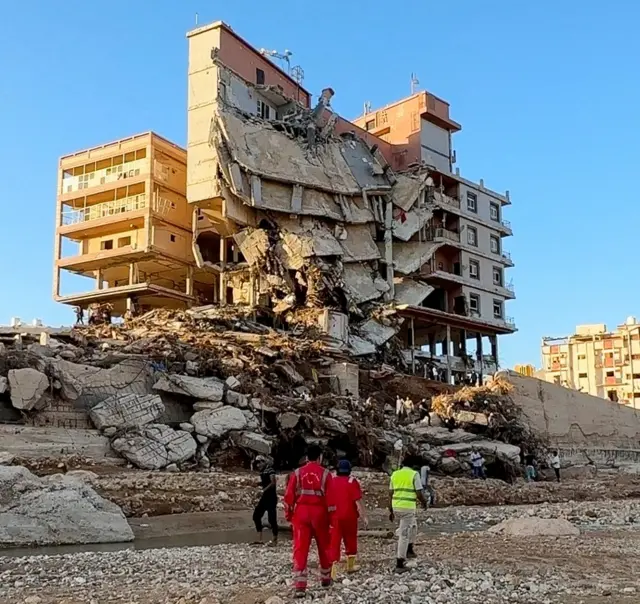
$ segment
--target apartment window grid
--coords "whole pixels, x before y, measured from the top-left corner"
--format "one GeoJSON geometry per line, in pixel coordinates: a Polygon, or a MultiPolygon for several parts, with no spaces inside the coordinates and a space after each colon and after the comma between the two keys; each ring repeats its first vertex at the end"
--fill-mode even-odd
{"type": "Polygon", "coordinates": [[[499,237],[492,235],[490,237],[490,248],[492,253],[495,254],[500,254],[501,252],[501,248],[500,241],[499,237]]]}
{"type": "Polygon", "coordinates": [[[477,195],[476,194],[471,192],[467,192],[467,210],[471,212],[476,213],[478,212],[477,195]]]}
{"type": "Polygon", "coordinates": [[[270,106],[265,103],[259,99],[257,101],[257,115],[261,118],[266,120],[270,119],[270,106]]]}
{"type": "Polygon", "coordinates": [[[490,216],[491,220],[498,222],[500,222],[500,205],[494,202],[490,202],[490,216]]]}
{"type": "Polygon", "coordinates": [[[478,247],[478,236],[477,229],[474,227],[469,227],[468,225],[467,230],[467,240],[469,245],[474,247],[478,247]]]}
{"type": "Polygon", "coordinates": [[[469,263],[469,277],[473,279],[479,280],[480,278],[480,265],[478,261],[476,260],[470,260],[469,263]]]}
{"type": "Polygon", "coordinates": [[[480,296],[477,294],[469,294],[469,308],[471,313],[479,315],[481,311],[480,302],[480,296]]]}

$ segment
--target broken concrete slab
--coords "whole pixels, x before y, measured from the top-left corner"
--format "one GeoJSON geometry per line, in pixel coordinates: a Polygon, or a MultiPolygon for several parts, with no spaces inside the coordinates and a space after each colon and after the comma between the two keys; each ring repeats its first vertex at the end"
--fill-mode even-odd
{"type": "Polygon", "coordinates": [[[416,202],[420,201],[420,197],[427,184],[429,176],[427,172],[419,176],[415,176],[407,174],[396,174],[396,182],[393,187],[391,194],[393,204],[406,212],[409,211],[416,202]]]}
{"type": "Polygon", "coordinates": [[[252,451],[261,455],[271,455],[271,442],[262,435],[254,432],[242,432],[240,435],[234,438],[235,443],[240,447],[252,451]]]}
{"type": "Polygon", "coordinates": [[[360,262],[380,259],[380,253],[376,244],[374,241],[370,225],[350,225],[344,228],[345,233],[345,237],[339,241],[339,245],[343,254],[343,262],[360,262]]]}
{"type": "Polygon", "coordinates": [[[401,210],[397,210],[394,214],[394,219],[392,224],[393,236],[400,241],[408,242],[417,232],[428,224],[433,215],[432,210],[423,206],[422,208],[415,208],[408,212],[401,210]]]}
{"type": "Polygon", "coordinates": [[[428,242],[429,243],[415,242],[402,243],[398,242],[394,244],[393,253],[393,264],[396,271],[404,275],[410,275],[420,270],[422,266],[432,259],[433,255],[442,245],[442,243],[428,242]]]}
{"type": "Polygon", "coordinates": [[[296,385],[300,385],[304,383],[304,378],[289,362],[283,361],[279,361],[274,364],[274,369],[287,378],[292,384],[296,385]]]}
{"type": "Polygon", "coordinates": [[[347,434],[348,431],[345,425],[336,419],[329,417],[322,417],[320,421],[322,422],[324,428],[330,432],[333,432],[341,434],[347,434]]]}
{"type": "Polygon", "coordinates": [[[210,411],[214,410],[219,409],[224,406],[224,402],[197,401],[199,402],[194,403],[193,408],[194,412],[201,411],[206,411],[204,410],[210,411]]]}
{"type": "Polygon", "coordinates": [[[349,350],[352,356],[356,357],[361,356],[371,355],[376,353],[376,346],[372,343],[357,335],[352,333],[349,337],[349,350]]]}
{"type": "Polygon", "coordinates": [[[21,369],[11,369],[8,373],[8,381],[11,393],[11,402],[14,408],[25,411],[30,411],[36,409],[40,409],[46,402],[44,395],[49,387],[49,380],[46,375],[34,369],[28,368],[21,369]]]}
{"type": "Polygon", "coordinates": [[[357,327],[359,333],[362,337],[378,347],[383,345],[397,333],[397,329],[393,327],[383,325],[375,320],[371,319],[357,327]]]}
{"type": "Polygon", "coordinates": [[[180,375],[163,374],[153,386],[153,390],[175,394],[179,394],[205,401],[219,402],[223,400],[224,392],[224,382],[214,377],[202,378],[180,375]]]}
{"type": "Polygon", "coordinates": [[[164,414],[165,408],[160,396],[151,394],[145,395],[128,394],[123,396],[115,395],[99,403],[89,410],[89,415],[95,427],[100,430],[108,428],[124,429],[142,426],[153,423],[164,414]]]}
{"type": "Polygon", "coordinates": [[[354,304],[361,304],[365,302],[378,299],[389,290],[389,285],[386,280],[381,277],[378,271],[366,264],[353,263],[351,264],[345,264],[343,268],[343,279],[345,291],[354,304]]]}
{"type": "Polygon", "coordinates": [[[25,468],[18,466],[0,466],[0,491],[3,495],[0,501],[0,546],[21,546],[128,542],[133,541],[134,536],[121,509],[116,505],[100,497],[92,488],[85,484],[66,482],[51,484],[46,480],[38,478],[25,468]]]}
{"type": "Polygon", "coordinates": [[[234,390],[238,389],[241,385],[240,381],[237,377],[233,376],[229,376],[225,381],[226,386],[230,389],[234,390]]]}
{"type": "Polygon", "coordinates": [[[225,397],[227,404],[238,408],[245,409],[249,407],[250,397],[247,395],[236,392],[232,390],[228,390],[225,397]]]}
{"type": "Polygon", "coordinates": [[[8,382],[8,378],[0,376],[0,394],[5,394],[3,393],[7,392],[9,386],[8,382]]]}
{"type": "Polygon", "coordinates": [[[112,442],[112,448],[137,467],[150,470],[163,468],[172,463],[183,463],[195,455],[197,448],[196,442],[191,434],[185,431],[173,429],[163,424],[150,424],[134,432],[123,435],[112,442]]]}
{"type": "Polygon", "coordinates": [[[394,278],[394,303],[398,305],[420,306],[425,299],[433,292],[435,288],[420,281],[409,278],[394,278]]]}
{"type": "Polygon", "coordinates": [[[196,433],[211,438],[219,439],[226,435],[231,431],[239,431],[244,429],[247,424],[247,420],[243,412],[239,409],[229,406],[225,406],[216,410],[197,411],[192,417],[190,422],[194,427],[196,433]]]}
{"type": "Polygon", "coordinates": [[[282,429],[286,430],[290,429],[294,429],[298,424],[301,418],[300,414],[295,413],[291,412],[284,412],[278,416],[278,421],[282,429]]]}

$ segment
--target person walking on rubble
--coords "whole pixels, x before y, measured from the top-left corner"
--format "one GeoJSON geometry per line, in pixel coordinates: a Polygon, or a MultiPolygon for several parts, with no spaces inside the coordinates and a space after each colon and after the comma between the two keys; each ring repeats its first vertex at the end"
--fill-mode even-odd
{"type": "Polygon", "coordinates": [[[307,452],[308,462],[302,467],[295,470],[290,477],[284,499],[285,509],[285,516],[293,525],[293,569],[296,598],[304,598],[306,594],[308,574],[307,564],[309,551],[312,539],[315,539],[318,551],[322,587],[327,588],[332,584],[331,573],[332,565],[329,528],[330,524],[329,505],[332,495],[331,491],[333,478],[330,472],[322,466],[322,451],[318,445],[310,445],[307,452]]]}
{"type": "Polygon", "coordinates": [[[81,306],[76,306],[74,309],[76,317],[76,325],[84,325],[84,312],[81,306]]]}
{"type": "Polygon", "coordinates": [[[401,468],[393,472],[390,480],[389,511],[389,518],[392,523],[398,518],[399,524],[396,565],[395,573],[403,573],[409,570],[406,566],[407,557],[415,559],[416,555],[413,546],[418,533],[417,516],[417,502],[419,501],[424,510],[428,507],[423,492],[423,488],[419,473],[411,467],[411,459],[407,456],[403,461],[401,468]]]}
{"type": "Polygon", "coordinates": [[[362,491],[359,481],[351,475],[351,465],[348,460],[344,459],[338,462],[337,473],[333,480],[331,492],[330,507],[336,509],[331,514],[330,521],[331,553],[333,562],[332,569],[332,580],[336,579],[341,553],[341,547],[343,542],[346,556],[346,573],[353,573],[360,569],[356,565],[356,559],[358,551],[358,520],[362,520],[364,526],[368,527],[368,521],[362,502],[362,491]]]}
{"type": "Polygon", "coordinates": [[[484,465],[485,465],[485,461],[482,455],[476,447],[472,447],[472,452],[470,456],[470,460],[472,467],[473,477],[476,478],[486,479],[486,475],[484,465]]]}
{"type": "Polygon", "coordinates": [[[254,510],[253,519],[258,535],[259,543],[263,543],[263,528],[262,519],[266,512],[273,536],[273,540],[269,544],[277,546],[278,536],[277,507],[278,498],[276,488],[276,474],[272,465],[265,459],[260,459],[257,466],[260,471],[261,494],[260,499],[254,510]]]}
{"type": "Polygon", "coordinates": [[[559,484],[560,480],[560,474],[561,464],[558,450],[554,450],[550,458],[550,464],[554,471],[556,478],[556,480],[559,484]]]}

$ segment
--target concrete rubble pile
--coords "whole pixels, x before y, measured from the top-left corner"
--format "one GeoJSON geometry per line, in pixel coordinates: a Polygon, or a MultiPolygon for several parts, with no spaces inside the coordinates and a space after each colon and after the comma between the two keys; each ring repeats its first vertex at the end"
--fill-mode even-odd
{"type": "MultiPolygon", "coordinates": [[[[411,451],[435,469],[457,476],[469,471],[468,459],[473,446],[482,451],[488,463],[517,464],[520,449],[482,434],[417,423],[417,416],[399,419],[394,403],[399,393],[406,397],[445,391],[447,387],[412,376],[401,376],[391,367],[379,364],[376,370],[363,370],[319,327],[300,322],[287,331],[266,326],[250,313],[243,315],[234,308],[209,307],[184,311],[155,310],[121,325],[102,325],[75,329],[68,343],[52,339],[48,346],[33,345],[24,350],[7,350],[2,362],[10,375],[30,376],[30,383],[20,378],[19,399],[39,399],[29,410],[19,408],[24,421],[30,421],[61,402],[86,411],[92,425],[110,439],[112,449],[136,467],[150,470],[249,464],[257,455],[271,456],[279,468],[297,464],[309,442],[320,443],[336,456],[346,455],[361,466],[384,467],[396,462],[403,451],[411,451]],[[39,385],[49,383],[45,393],[39,385]]],[[[14,401],[15,391],[13,387],[0,396],[6,405],[14,401]]],[[[447,412],[436,406],[444,418],[447,412]]]]}

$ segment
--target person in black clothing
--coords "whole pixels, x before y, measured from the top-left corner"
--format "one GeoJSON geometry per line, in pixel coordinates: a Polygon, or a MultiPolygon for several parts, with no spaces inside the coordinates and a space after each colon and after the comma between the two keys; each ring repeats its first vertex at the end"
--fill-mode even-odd
{"type": "Polygon", "coordinates": [[[262,534],[263,529],[262,518],[266,512],[272,531],[273,537],[272,543],[277,545],[278,535],[277,507],[276,474],[274,468],[268,462],[261,460],[258,467],[260,470],[260,481],[262,492],[260,499],[254,510],[253,518],[260,543],[264,540],[262,534]]]}

